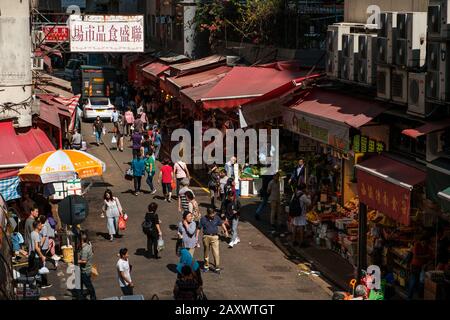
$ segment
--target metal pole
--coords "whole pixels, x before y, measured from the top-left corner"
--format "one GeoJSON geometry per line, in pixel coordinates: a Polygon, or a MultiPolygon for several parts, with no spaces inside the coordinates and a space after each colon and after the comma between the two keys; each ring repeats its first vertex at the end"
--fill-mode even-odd
{"type": "Polygon", "coordinates": [[[362,270],[365,270],[367,267],[367,259],[366,255],[367,247],[367,205],[361,202],[360,201],[359,208],[359,221],[358,244],[358,250],[357,273],[357,282],[362,278],[362,270]]]}

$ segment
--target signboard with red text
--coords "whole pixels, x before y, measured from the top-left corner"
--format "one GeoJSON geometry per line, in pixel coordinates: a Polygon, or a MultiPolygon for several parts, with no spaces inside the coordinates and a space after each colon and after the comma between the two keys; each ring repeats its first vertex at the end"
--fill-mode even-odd
{"type": "Polygon", "coordinates": [[[70,22],[70,46],[72,52],[144,52],[144,16],[102,16],[94,15],[82,16],[72,15],[69,20],[70,22]]]}
{"type": "Polygon", "coordinates": [[[65,42],[69,41],[69,28],[66,26],[44,26],[43,25],[42,30],[44,32],[45,38],[44,43],[54,43],[65,42]]]}

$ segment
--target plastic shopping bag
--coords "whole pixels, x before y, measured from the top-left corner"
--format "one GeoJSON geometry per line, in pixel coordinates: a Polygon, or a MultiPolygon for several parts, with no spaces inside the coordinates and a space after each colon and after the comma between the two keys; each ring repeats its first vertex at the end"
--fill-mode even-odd
{"type": "Polygon", "coordinates": [[[164,241],[161,236],[158,240],[157,245],[157,249],[159,253],[161,251],[164,250],[165,246],[164,241]]]}
{"type": "Polygon", "coordinates": [[[102,134],[105,135],[106,135],[106,130],[104,126],[102,129],[102,134]]]}
{"type": "Polygon", "coordinates": [[[115,135],[112,136],[111,144],[114,144],[112,145],[117,144],[117,139],[115,135]]]}
{"type": "Polygon", "coordinates": [[[119,218],[118,224],[119,230],[124,231],[122,230],[126,230],[126,221],[123,216],[122,214],[119,218]]]}

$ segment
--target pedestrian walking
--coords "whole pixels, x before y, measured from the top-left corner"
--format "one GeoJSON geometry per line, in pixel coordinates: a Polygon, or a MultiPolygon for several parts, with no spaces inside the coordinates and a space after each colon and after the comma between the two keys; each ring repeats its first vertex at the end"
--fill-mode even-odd
{"type": "Polygon", "coordinates": [[[84,231],[81,235],[81,247],[80,256],[78,260],[80,267],[80,272],[82,285],[85,286],[88,291],[89,297],[90,295],[90,300],[96,300],[96,293],[92,281],[91,276],[93,264],[93,252],[92,245],[89,240],[87,235],[84,231]]]}
{"type": "Polygon", "coordinates": [[[260,194],[262,201],[258,207],[255,214],[255,219],[260,221],[261,217],[261,216],[265,209],[268,203],[269,199],[268,185],[273,178],[273,176],[265,175],[262,178],[262,187],[260,191],[260,194]]]}
{"type": "Polygon", "coordinates": [[[140,119],[143,125],[143,131],[147,129],[148,122],[148,118],[146,112],[145,113],[145,108],[143,108],[141,113],[140,114],[140,119]]]}
{"type": "Polygon", "coordinates": [[[131,137],[133,154],[133,158],[137,158],[141,152],[141,150],[142,142],[143,138],[140,132],[136,129],[134,129],[134,131],[131,137]]]}
{"type": "Polygon", "coordinates": [[[200,223],[200,227],[203,233],[204,257],[204,266],[203,271],[205,272],[209,271],[210,268],[209,253],[211,249],[214,258],[215,272],[220,273],[220,261],[219,244],[218,227],[222,227],[223,230],[227,238],[229,236],[228,232],[222,220],[217,216],[212,208],[208,208],[205,216],[201,218],[200,223]]]}
{"type": "Polygon", "coordinates": [[[220,177],[217,165],[214,164],[209,171],[209,175],[208,188],[210,193],[211,207],[215,209],[216,208],[215,204],[215,200],[218,196],[219,195],[220,177]]]}
{"type": "Polygon", "coordinates": [[[196,276],[192,269],[192,266],[184,265],[181,269],[181,275],[177,279],[174,287],[173,294],[175,300],[191,301],[195,301],[200,299],[199,298],[202,294],[202,289],[196,276]]]}
{"type": "Polygon", "coordinates": [[[190,179],[190,175],[186,163],[181,160],[178,160],[174,165],[174,172],[176,179],[176,195],[178,198],[179,194],[180,186],[182,180],[185,179],[190,179]]]}
{"type": "Polygon", "coordinates": [[[138,157],[134,158],[132,161],[131,165],[133,173],[134,187],[134,196],[138,196],[141,191],[141,186],[142,176],[145,176],[145,161],[139,151],[138,157]]]}
{"type": "Polygon", "coordinates": [[[74,129],[74,133],[73,134],[70,142],[71,144],[71,148],[76,150],[80,150],[82,147],[82,139],[83,139],[81,134],[79,133],[77,129],[74,129]]]}
{"type": "Polygon", "coordinates": [[[233,192],[229,192],[226,199],[224,207],[225,207],[225,215],[227,223],[231,228],[232,232],[232,236],[228,247],[232,248],[240,242],[238,234],[239,213],[240,207],[239,202],[234,196],[233,192]]]}
{"type": "Polygon", "coordinates": [[[34,229],[33,224],[35,222],[39,215],[39,211],[38,206],[34,205],[30,207],[30,213],[28,217],[25,222],[24,231],[24,238],[25,244],[27,245],[27,249],[32,247],[31,234],[32,233],[34,229]]]}
{"type": "Polygon", "coordinates": [[[183,212],[183,218],[181,222],[179,222],[178,227],[178,235],[182,242],[182,248],[186,248],[188,250],[192,257],[194,257],[195,250],[198,244],[199,229],[197,223],[193,219],[193,214],[187,211],[183,212]]]}
{"type": "Polygon", "coordinates": [[[195,196],[193,192],[189,187],[189,179],[187,178],[183,178],[180,183],[181,187],[178,194],[178,210],[181,215],[184,211],[189,211],[189,203],[186,197],[186,192],[190,192],[195,196]]]}
{"type": "Polygon", "coordinates": [[[225,170],[221,170],[219,174],[219,189],[220,199],[222,203],[225,199],[225,187],[227,184],[229,178],[228,177],[226,174],[225,170]]]}
{"type": "Polygon", "coordinates": [[[111,242],[112,240],[113,242],[114,236],[119,236],[119,232],[118,223],[119,217],[123,215],[123,210],[120,202],[118,198],[113,196],[112,190],[107,189],[104,194],[104,203],[102,209],[102,218],[106,213],[107,223],[107,227],[111,242]]]}
{"type": "Polygon", "coordinates": [[[159,159],[159,155],[161,147],[162,141],[161,132],[160,134],[160,129],[156,128],[158,129],[154,129],[154,139],[153,143],[155,148],[155,159],[159,159]]]}
{"type": "Polygon", "coordinates": [[[305,166],[304,159],[299,159],[297,167],[294,169],[288,182],[291,185],[296,189],[301,185],[299,184],[304,184],[306,183],[305,178],[305,166]]]}
{"type": "Polygon", "coordinates": [[[130,106],[127,111],[125,113],[124,130],[124,134],[128,136],[132,134],[131,126],[132,127],[134,122],[135,121],[133,111],[132,113],[130,106]]]}
{"type": "Polygon", "coordinates": [[[151,150],[146,154],[145,163],[145,170],[147,174],[147,177],[146,182],[148,185],[150,189],[151,194],[155,194],[157,190],[154,186],[153,180],[156,173],[156,165],[155,160],[153,156],[153,151],[151,150]]]}
{"type": "Polygon", "coordinates": [[[40,232],[40,234],[41,242],[40,242],[42,250],[46,257],[49,252],[51,255],[51,259],[56,263],[61,259],[57,254],[56,256],[55,246],[56,248],[55,239],[55,233],[53,229],[49,223],[47,217],[43,215],[38,216],[38,220],[42,225],[43,226],[40,232]]]}
{"type": "Polygon", "coordinates": [[[167,157],[163,162],[163,165],[160,170],[159,182],[162,183],[163,193],[166,200],[166,201],[171,202],[172,192],[172,186],[171,186],[173,179],[173,169],[171,165],[170,167],[170,161],[167,157]]]}
{"type": "Polygon", "coordinates": [[[117,125],[115,131],[116,145],[117,149],[121,152],[123,152],[124,141],[123,132],[121,132],[120,127],[121,126],[117,125]]]}
{"type": "Polygon", "coordinates": [[[159,217],[156,213],[158,206],[154,201],[148,205],[148,211],[145,216],[145,218],[142,224],[142,229],[147,238],[147,246],[146,257],[148,258],[152,257],[159,260],[158,251],[158,239],[162,237],[162,233],[160,225],[160,221],[159,217]]]}
{"type": "Polygon", "coordinates": [[[290,209],[290,214],[292,218],[293,232],[293,246],[305,246],[304,239],[304,230],[307,223],[306,215],[308,208],[311,204],[311,196],[306,194],[306,184],[299,184],[298,189],[291,202],[290,209]]]}
{"type": "Polygon", "coordinates": [[[102,141],[102,136],[104,128],[104,125],[99,116],[97,116],[96,119],[93,124],[93,128],[97,146],[99,146],[102,141]]]}
{"type": "Polygon", "coordinates": [[[133,291],[134,285],[131,278],[131,266],[129,263],[129,254],[127,248],[123,248],[119,250],[119,259],[116,265],[118,276],[119,284],[122,291],[123,295],[127,296],[129,295],[133,295],[133,291]]]}
{"type": "Polygon", "coordinates": [[[113,125],[113,133],[116,133],[116,129],[119,125],[119,112],[114,107],[111,117],[111,122],[113,125]]]}
{"type": "Polygon", "coordinates": [[[143,138],[141,145],[141,152],[143,155],[147,155],[147,153],[149,153],[151,149],[151,147],[153,143],[150,139],[148,133],[144,133],[143,138]]]}
{"type": "MultiPolygon", "coordinates": [[[[46,258],[43,251],[41,246],[41,242],[40,233],[43,227],[42,223],[37,220],[32,224],[33,230],[30,236],[30,245],[28,255],[29,253],[29,264],[28,266],[31,272],[36,272],[45,266],[46,258]]],[[[47,274],[45,273],[41,273],[41,287],[42,289],[51,287],[52,285],[48,283],[47,274]]]]}
{"type": "Polygon", "coordinates": [[[234,178],[235,174],[234,173],[234,165],[235,165],[237,160],[235,156],[231,157],[229,161],[226,163],[224,169],[225,167],[226,175],[230,178],[234,178]]]}
{"type": "Polygon", "coordinates": [[[192,191],[187,191],[185,194],[186,198],[188,202],[188,212],[192,213],[194,221],[199,223],[199,222],[201,218],[201,214],[200,209],[198,203],[195,198],[195,196],[192,191]]]}
{"type": "Polygon", "coordinates": [[[271,213],[270,218],[270,223],[273,230],[279,227],[279,221],[281,217],[281,198],[280,181],[279,179],[280,175],[278,171],[269,183],[267,188],[268,198],[270,202],[271,213]]]}
{"type": "Polygon", "coordinates": [[[139,115],[135,118],[133,126],[134,126],[134,130],[136,130],[140,133],[142,134],[144,131],[144,124],[142,120],[141,119],[141,114],[137,114],[139,115]]]}

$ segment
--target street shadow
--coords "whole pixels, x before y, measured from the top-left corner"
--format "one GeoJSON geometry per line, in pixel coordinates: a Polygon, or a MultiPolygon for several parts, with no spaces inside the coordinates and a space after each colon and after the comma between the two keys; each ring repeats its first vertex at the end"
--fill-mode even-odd
{"type": "Polygon", "coordinates": [[[134,196],[134,191],[132,189],[128,189],[127,191],[120,192],[123,194],[133,194],[134,196]]]}
{"type": "Polygon", "coordinates": [[[111,184],[106,182],[100,181],[96,181],[98,182],[93,182],[92,186],[90,187],[93,188],[107,188],[115,186],[111,184]]]}
{"type": "Polygon", "coordinates": [[[210,208],[211,206],[211,204],[209,203],[201,203],[200,202],[199,207],[206,208],[210,208]]]}
{"type": "Polygon", "coordinates": [[[178,229],[178,226],[174,224],[170,224],[172,225],[169,225],[170,230],[175,231],[178,229]]]}
{"type": "Polygon", "coordinates": [[[177,265],[175,264],[167,264],[167,269],[173,273],[177,274],[175,273],[177,273],[177,268],[176,270],[177,265]]]}
{"type": "Polygon", "coordinates": [[[137,256],[146,256],[147,250],[144,248],[138,248],[134,254],[137,256]]]}
{"type": "Polygon", "coordinates": [[[97,232],[96,235],[97,236],[103,237],[105,240],[109,240],[110,238],[110,237],[109,233],[99,232],[97,232]]]}
{"type": "Polygon", "coordinates": [[[165,200],[165,197],[161,196],[154,196],[153,199],[160,200],[165,200]]]}
{"type": "Polygon", "coordinates": [[[95,142],[90,142],[89,145],[93,146],[97,146],[97,143],[95,142]]]}

